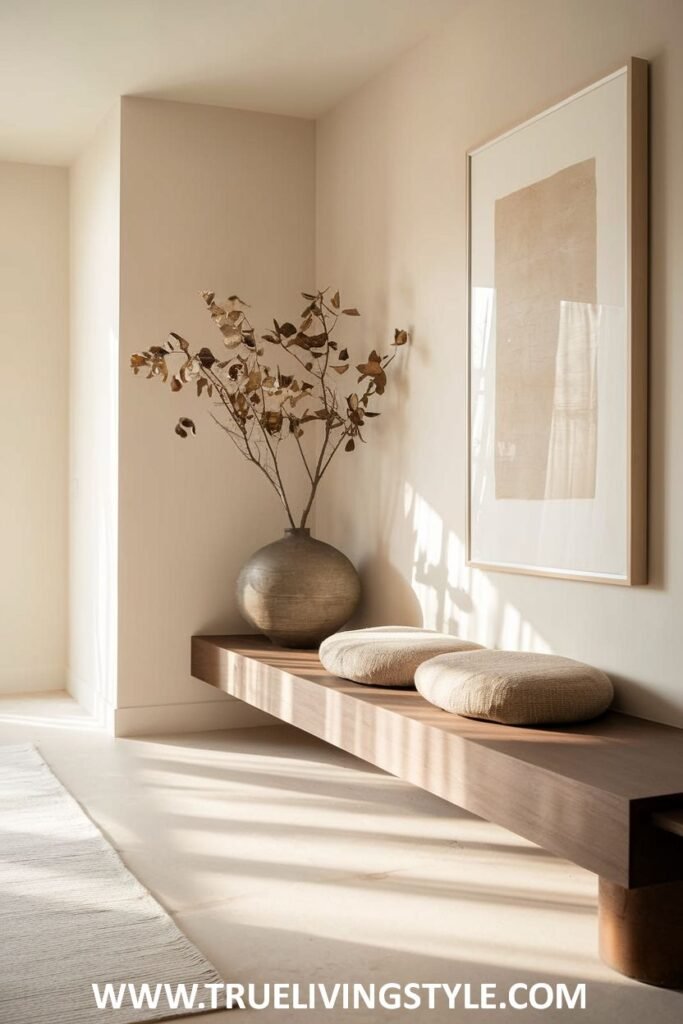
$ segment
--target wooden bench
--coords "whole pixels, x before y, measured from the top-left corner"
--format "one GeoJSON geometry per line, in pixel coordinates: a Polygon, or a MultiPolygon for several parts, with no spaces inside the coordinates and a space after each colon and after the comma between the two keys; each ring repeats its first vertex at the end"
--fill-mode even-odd
{"type": "Polygon", "coordinates": [[[192,638],[192,676],[475,814],[503,826],[546,849],[599,875],[599,933],[602,958],[621,973],[652,984],[675,987],[683,985],[683,730],[614,712],[588,723],[552,728],[520,728],[470,720],[436,709],[414,691],[364,687],[327,674],[315,652],[277,648],[260,636],[197,636],[192,638]]]}

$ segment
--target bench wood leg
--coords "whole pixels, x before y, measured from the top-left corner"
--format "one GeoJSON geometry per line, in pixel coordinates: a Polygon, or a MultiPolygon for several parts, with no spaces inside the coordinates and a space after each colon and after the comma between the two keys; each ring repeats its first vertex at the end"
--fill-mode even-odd
{"type": "Polygon", "coordinates": [[[599,936],[601,957],[610,967],[627,976],[648,984],[670,988],[683,987],[683,882],[679,882],[628,889],[601,878],[599,882],[599,936]]]}

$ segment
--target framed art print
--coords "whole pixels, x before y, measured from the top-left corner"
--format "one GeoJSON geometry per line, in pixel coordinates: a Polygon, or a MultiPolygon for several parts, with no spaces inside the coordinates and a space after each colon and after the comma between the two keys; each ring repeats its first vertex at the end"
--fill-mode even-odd
{"type": "Polygon", "coordinates": [[[647,62],[633,58],[628,64],[529,120],[468,153],[468,562],[480,568],[626,584],[646,583],[647,234],[647,62]]]}

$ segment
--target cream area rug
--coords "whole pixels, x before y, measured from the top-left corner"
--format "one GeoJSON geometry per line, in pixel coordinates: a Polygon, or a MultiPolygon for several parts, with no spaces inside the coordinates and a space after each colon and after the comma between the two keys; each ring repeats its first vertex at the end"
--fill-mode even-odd
{"type": "Polygon", "coordinates": [[[131,1006],[128,988],[120,1009],[97,1009],[92,985],[112,983],[117,993],[121,984],[158,986],[197,985],[201,1001],[205,984],[216,984],[221,980],[214,968],[178,929],[170,917],[125,867],[119,856],[52,773],[35,748],[28,746],[0,746],[0,1021],[4,1024],[133,1024],[193,1015],[203,1010],[170,1006],[164,988],[156,1008],[131,1006]]]}

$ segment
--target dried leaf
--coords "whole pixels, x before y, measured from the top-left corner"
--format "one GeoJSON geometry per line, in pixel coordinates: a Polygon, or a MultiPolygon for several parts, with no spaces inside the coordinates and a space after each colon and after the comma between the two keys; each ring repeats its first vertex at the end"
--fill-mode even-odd
{"type": "Polygon", "coordinates": [[[175,427],[175,433],[183,438],[187,438],[188,435],[186,430],[178,422],[175,427]]]}
{"type": "Polygon", "coordinates": [[[291,344],[302,348],[310,352],[314,349],[319,349],[324,348],[328,336],[324,333],[313,335],[306,335],[302,333],[298,333],[295,339],[291,344]]]}
{"type": "Polygon", "coordinates": [[[355,444],[353,438],[350,438],[347,442],[344,447],[345,451],[349,452],[354,450],[355,448],[355,444]]]}
{"type": "Polygon", "coordinates": [[[238,323],[244,316],[243,311],[235,309],[227,313],[228,319],[233,323],[238,323]]]}
{"type": "Polygon", "coordinates": [[[393,344],[396,346],[401,346],[407,343],[408,339],[408,333],[404,330],[395,329],[394,335],[394,339],[393,344]]]}
{"type": "Polygon", "coordinates": [[[316,295],[303,292],[300,294],[307,300],[314,300],[318,297],[316,295]]]}
{"type": "Polygon", "coordinates": [[[180,417],[179,424],[185,429],[190,431],[193,435],[196,434],[196,428],[194,422],[190,419],[186,417],[180,417]]]}
{"type": "Polygon", "coordinates": [[[342,312],[344,315],[351,316],[361,316],[357,308],[354,307],[352,308],[343,309],[342,312]]]}
{"type": "Polygon", "coordinates": [[[356,368],[361,375],[361,379],[366,376],[375,378],[385,373],[380,362],[372,360],[366,363],[357,365],[356,368]]]}
{"type": "Polygon", "coordinates": [[[207,305],[207,306],[211,306],[214,300],[215,296],[215,291],[202,291],[201,295],[207,305]]]}
{"type": "Polygon", "coordinates": [[[210,369],[216,361],[216,359],[211,350],[204,346],[197,354],[197,359],[202,366],[208,369],[210,369]]]}
{"type": "Polygon", "coordinates": [[[170,332],[170,337],[174,339],[185,353],[189,353],[189,345],[188,341],[178,334],[174,332],[170,332]]]}
{"type": "Polygon", "coordinates": [[[361,364],[356,368],[361,372],[358,379],[358,383],[362,382],[366,376],[370,376],[375,391],[378,395],[382,395],[385,390],[387,379],[385,371],[379,364],[372,363],[370,364],[361,364]]]}
{"type": "Polygon", "coordinates": [[[248,394],[260,388],[262,381],[262,376],[260,370],[254,367],[249,373],[245,384],[244,385],[245,392],[248,394]]]}
{"type": "Polygon", "coordinates": [[[148,360],[142,353],[136,353],[131,355],[130,364],[133,369],[138,370],[140,367],[149,365],[148,360]]]}
{"type": "Polygon", "coordinates": [[[309,313],[302,322],[299,328],[299,333],[304,333],[308,330],[312,323],[312,317],[309,313]]]}
{"type": "Polygon", "coordinates": [[[279,411],[271,410],[264,413],[261,419],[261,423],[266,431],[271,434],[275,434],[279,432],[282,426],[283,420],[283,414],[279,411]]]}
{"type": "Polygon", "coordinates": [[[348,350],[345,348],[339,352],[339,359],[342,360],[347,360],[349,359],[349,355],[348,350]]]}
{"type": "Polygon", "coordinates": [[[245,302],[238,295],[232,295],[228,297],[228,302],[239,302],[243,307],[250,308],[249,304],[245,302]]]}
{"type": "Polygon", "coordinates": [[[344,374],[349,368],[349,364],[347,362],[346,364],[336,365],[332,365],[331,369],[332,369],[340,375],[344,374]]]}
{"type": "Polygon", "coordinates": [[[297,334],[297,330],[293,323],[287,322],[279,326],[279,333],[286,338],[290,337],[297,334]]]}
{"type": "Polygon", "coordinates": [[[239,346],[242,342],[242,333],[231,323],[227,322],[219,326],[224,339],[224,343],[228,348],[233,349],[239,346]]]}
{"type": "Polygon", "coordinates": [[[171,392],[177,392],[181,390],[183,385],[181,381],[178,376],[174,375],[171,381],[171,392]]]}
{"type": "Polygon", "coordinates": [[[340,296],[339,291],[336,291],[334,295],[332,296],[330,301],[331,305],[334,309],[339,309],[340,305],[340,296]]]}
{"type": "Polygon", "coordinates": [[[262,335],[262,339],[272,344],[280,344],[279,340],[271,334],[262,335]]]}

